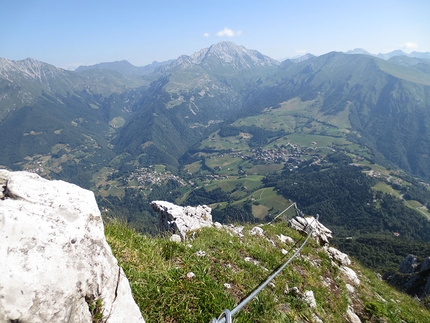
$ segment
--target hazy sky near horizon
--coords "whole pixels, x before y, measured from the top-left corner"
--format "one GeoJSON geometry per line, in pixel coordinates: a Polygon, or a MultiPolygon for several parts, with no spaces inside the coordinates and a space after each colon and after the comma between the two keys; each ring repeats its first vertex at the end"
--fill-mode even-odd
{"type": "Polygon", "coordinates": [[[185,0],[181,1],[165,0],[150,1],[142,0],[72,0],[0,0],[0,57],[15,60],[31,57],[60,67],[72,69],[79,66],[126,59],[138,67],[152,62],[173,59],[183,54],[188,55],[216,43],[227,40],[258,51],[275,59],[295,57],[308,53],[319,55],[332,51],[345,51],[357,48],[362,48],[373,54],[386,53],[400,48],[408,53],[412,51],[430,52],[430,0],[330,0],[305,0],[301,1],[279,0],[253,1],[232,0],[204,1],[185,0]]]}

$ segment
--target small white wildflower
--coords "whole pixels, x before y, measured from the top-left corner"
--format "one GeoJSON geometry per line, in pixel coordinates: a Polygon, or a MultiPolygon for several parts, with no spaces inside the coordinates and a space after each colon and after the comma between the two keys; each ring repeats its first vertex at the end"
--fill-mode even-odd
{"type": "Polygon", "coordinates": [[[228,283],[225,283],[223,284],[225,288],[226,287],[228,289],[232,288],[230,287],[232,286],[228,283]]]}
{"type": "Polygon", "coordinates": [[[200,250],[196,252],[196,255],[199,257],[205,257],[206,256],[206,252],[201,250],[200,250]]]}

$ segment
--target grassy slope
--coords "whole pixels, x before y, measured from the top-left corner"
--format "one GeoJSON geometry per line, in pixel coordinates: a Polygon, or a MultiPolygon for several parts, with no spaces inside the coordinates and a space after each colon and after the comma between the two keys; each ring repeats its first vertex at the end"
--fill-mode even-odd
{"type": "MultiPolygon", "coordinates": [[[[288,228],[285,223],[264,226],[265,234],[273,243],[264,237],[251,236],[248,232],[252,227],[245,227],[243,238],[229,234],[223,230],[205,229],[196,233],[195,237],[186,243],[177,244],[169,241],[167,237],[153,238],[139,234],[128,226],[116,221],[108,221],[105,228],[107,239],[114,253],[129,279],[134,296],[147,322],[207,322],[218,315],[225,309],[231,309],[269,276],[272,272],[292,255],[291,250],[286,256],[282,254],[281,249],[289,250],[292,246],[280,242],[276,235],[282,234],[290,236],[297,241],[304,238],[298,233],[288,228]],[[195,255],[200,249],[207,254],[203,258],[195,255]],[[195,278],[186,278],[189,272],[194,272],[195,278]],[[250,257],[253,261],[245,261],[245,257],[250,257]],[[230,284],[231,288],[225,287],[225,283],[230,284]]],[[[246,307],[234,317],[236,322],[314,322],[313,313],[326,322],[346,322],[346,314],[349,296],[352,300],[354,308],[364,322],[428,322],[430,313],[409,297],[398,292],[377,278],[375,274],[356,263],[351,266],[360,275],[361,283],[353,295],[349,294],[339,269],[333,266],[329,256],[311,239],[309,244],[303,249],[300,257],[295,259],[275,280],[272,287],[268,286],[246,307]],[[311,309],[298,298],[284,292],[287,285],[290,289],[296,285],[300,291],[313,290],[317,304],[316,309],[311,309]]]]}

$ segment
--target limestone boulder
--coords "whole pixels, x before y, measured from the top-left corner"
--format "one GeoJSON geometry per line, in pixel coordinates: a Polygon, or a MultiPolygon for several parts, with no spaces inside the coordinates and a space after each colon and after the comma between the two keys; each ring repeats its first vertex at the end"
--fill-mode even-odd
{"type": "Polygon", "coordinates": [[[212,227],[213,225],[211,212],[211,208],[205,205],[201,205],[194,207],[190,206],[182,207],[166,201],[153,201],[151,204],[152,209],[159,214],[159,225],[161,230],[173,233],[180,235],[183,240],[185,239],[188,232],[197,230],[203,227],[212,227]]]}
{"type": "Polygon", "coordinates": [[[307,234],[313,229],[312,237],[317,240],[320,245],[324,245],[329,244],[329,241],[332,237],[332,232],[313,217],[308,217],[296,216],[288,221],[288,225],[292,228],[296,230],[307,234]]]}
{"type": "Polygon", "coordinates": [[[361,282],[360,281],[356,272],[352,269],[346,266],[342,266],[341,265],[340,270],[343,274],[348,282],[349,282],[356,286],[359,286],[361,282]]]}
{"type": "Polygon", "coordinates": [[[348,322],[353,323],[362,323],[360,319],[357,314],[356,314],[351,306],[348,306],[347,314],[348,322]]]}
{"type": "Polygon", "coordinates": [[[118,265],[105,239],[102,219],[93,193],[72,184],[61,181],[49,181],[31,173],[0,170],[0,260],[0,322],[52,323],[63,322],[93,322],[91,311],[95,314],[102,314],[105,323],[132,322],[144,322],[138,307],[133,299],[128,281],[123,271],[118,265]]]}
{"type": "Polygon", "coordinates": [[[283,243],[287,243],[292,244],[294,243],[294,240],[290,237],[289,236],[285,236],[282,234],[278,235],[277,234],[278,239],[283,243]]]}
{"type": "Polygon", "coordinates": [[[339,265],[344,266],[349,266],[351,263],[351,261],[348,255],[344,253],[333,247],[331,247],[325,246],[324,249],[330,257],[332,259],[339,265]]]}

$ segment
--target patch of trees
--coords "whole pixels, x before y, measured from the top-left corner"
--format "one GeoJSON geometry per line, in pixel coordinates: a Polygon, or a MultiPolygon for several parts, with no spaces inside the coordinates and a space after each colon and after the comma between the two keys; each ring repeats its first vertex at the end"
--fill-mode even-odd
{"type": "Polygon", "coordinates": [[[130,188],[126,188],[124,197],[120,198],[120,197],[110,195],[106,197],[97,196],[97,202],[101,210],[107,209],[110,210],[106,213],[102,212],[104,216],[119,218],[125,221],[141,232],[151,234],[153,235],[158,234],[158,219],[156,215],[152,210],[148,201],[142,193],[135,189],[130,188]]]}
{"type": "Polygon", "coordinates": [[[417,183],[416,184],[406,187],[402,187],[403,198],[407,200],[414,200],[418,201],[422,204],[424,205],[428,205],[430,201],[430,192],[424,185],[417,183]]]}
{"type": "Polygon", "coordinates": [[[236,136],[243,132],[250,133],[252,136],[249,143],[250,147],[258,147],[267,145],[268,141],[287,135],[283,129],[278,131],[273,131],[261,128],[254,125],[250,126],[244,126],[236,127],[231,125],[227,125],[220,128],[219,135],[222,137],[236,136]]]}
{"type": "Polygon", "coordinates": [[[224,208],[216,208],[212,210],[212,216],[213,220],[222,223],[231,223],[244,222],[253,223],[257,221],[252,214],[252,203],[248,201],[241,205],[233,205],[229,204],[224,208]]]}
{"type": "Polygon", "coordinates": [[[342,250],[352,257],[359,259],[362,264],[366,266],[374,269],[380,273],[383,274],[391,270],[397,271],[401,263],[408,254],[413,254],[424,260],[430,253],[430,246],[428,243],[420,241],[415,241],[387,234],[369,234],[347,239],[334,237],[332,242],[342,250]]]}
{"type": "Polygon", "coordinates": [[[232,125],[228,125],[220,128],[219,133],[218,133],[220,137],[224,137],[237,136],[240,134],[240,130],[238,127],[230,126],[232,125]]]}
{"type": "Polygon", "coordinates": [[[230,196],[219,187],[213,190],[208,191],[203,187],[194,190],[191,192],[183,204],[186,205],[196,205],[211,204],[219,202],[230,201],[230,196]]]}
{"type": "MultiPolygon", "coordinates": [[[[280,174],[272,174],[266,177],[264,181],[265,185],[275,187],[284,197],[295,201],[303,212],[310,215],[320,214],[320,221],[333,231],[335,237],[361,237],[365,235],[371,235],[383,237],[392,236],[394,232],[399,234],[398,239],[403,241],[406,246],[414,241],[418,241],[430,247],[430,222],[419,213],[405,205],[403,201],[393,196],[371,190],[375,180],[366,176],[359,167],[349,165],[342,162],[323,169],[316,167],[308,167],[292,172],[287,171],[280,174]]],[[[392,249],[387,248],[382,251],[385,258],[390,259],[395,256],[393,263],[397,262],[398,258],[392,249]]],[[[370,251],[356,254],[360,261],[369,262],[364,256],[372,253],[370,251]]],[[[378,262],[373,261],[372,266],[380,266],[378,262]]],[[[409,251],[401,257],[408,255],[409,251]]]]}

